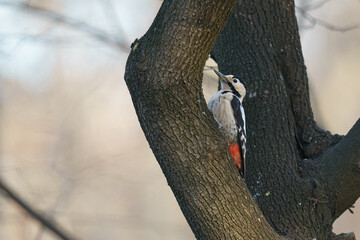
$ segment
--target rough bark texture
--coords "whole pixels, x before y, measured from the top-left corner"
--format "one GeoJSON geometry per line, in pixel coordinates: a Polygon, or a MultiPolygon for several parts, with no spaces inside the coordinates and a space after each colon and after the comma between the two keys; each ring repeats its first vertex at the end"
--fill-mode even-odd
{"type": "Polygon", "coordinates": [[[266,222],[233,165],[227,150],[226,144],[217,128],[216,124],[206,106],[201,87],[202,71],[209,53],[234,6],[236,1],[165,1],[152,25],[144,37],[133,44],[133,48],[128,60],[125,78],[131,94],[138,117],[147,139],[187,220],[195,235],[199,239],[277,239],[276,234],[266,222]]]}
{"type": "Polygon", "coordinates": [[[212,52],[212,56],[217,62],[221,71],[226,74],[235,74],[245,82],[248,93],[244,103],[246,111],[248,134],[247,174],[246,183],[267,219],[278,233],[297,239],[333,239],[332,224],[336,218],[353,204],[360,195],[360,182],[359,162],[360,134],[357,126],[340,142],[341,137],[322,130],[315,124],[310,104],[307,74],[302,54],[293,1],[256,0],[258,1],[239,1],[233,13],[229,19],[212,52]]]}
{"type": "Polygon", "coordinates": [[[360,123],[356,125],[349,135],[339,142],[340,138],[318,128],[313,118],[309,97],[308,81],[301,51],[293,1],[256,0],[252,1],[225,1],[193,0],[177,1],[169,0],[164,2],[150,29],[141,39],[134,42],[127,64],[125,77],[141,126],[150,145],[185,216],[197,239],[281,239],[274,231],[291,239],[333,239],[332,222],[359,197],[359,134],[360,123]],[[227,151],[227,147],[204,100],[201,85],[203,66],[216,40],[212,53],[223,73],[237,75],[245,81],[248,92],[245,103],[248,127],[247,184],[251,195],[238,174],[227,151]],[[259,204],[262,214],[253,200],[259,204]],[[227,20],[226,26],[218,38],[227,20]]]}

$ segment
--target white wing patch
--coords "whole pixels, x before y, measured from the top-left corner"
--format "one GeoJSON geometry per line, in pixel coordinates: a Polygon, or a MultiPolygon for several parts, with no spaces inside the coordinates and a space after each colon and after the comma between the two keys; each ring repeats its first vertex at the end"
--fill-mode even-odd
{"type": "Polygon", "coordinates": [[[245,113],[244,109],[240,100],[237,96],[233,95],[235,96],[232,98],[231,105],[233,110],[233,114],[236,121],[236,124],[238,128],[238,142],[241,147],[241,151],[242,157],[241,155],[244,165],[244,171],[245,171],[246,151],[246,124],[245,113]]]}
{"type": "Polygon", "coordinates": [[[226,91],[219,91],[209,100],[208,105],[209,110],[212,112],[215,119],[218,123],[226,138],[228,142],[232,144],[237,142],[238,129],[231,104],[231,100],[233,96],[232,92],[226,91]]]}

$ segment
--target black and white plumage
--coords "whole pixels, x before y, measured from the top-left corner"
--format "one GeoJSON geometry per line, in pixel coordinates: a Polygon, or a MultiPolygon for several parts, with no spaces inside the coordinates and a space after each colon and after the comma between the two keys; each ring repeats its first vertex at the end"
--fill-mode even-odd
{"type": "Polygon", "coordinates": [[[221,84],[221,89],[211,97],[208,103],[208,107],[213,114],[215,119],[219,124],[219,126],[224,134],[229,146],[229,149],[236,166],[243,177],[245,174],[246,140],[246,128],[245,113],[242,102],[246,94],[246,90],[243,83],[237,78],[232,75],[224,75],[218,71],[214,70],[219,77],[221,84]]]}

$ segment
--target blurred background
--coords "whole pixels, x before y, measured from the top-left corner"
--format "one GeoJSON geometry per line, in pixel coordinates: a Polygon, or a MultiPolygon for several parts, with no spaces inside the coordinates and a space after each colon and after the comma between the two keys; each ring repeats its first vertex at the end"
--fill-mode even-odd
{"type": "MultiPolygon", "coordinates": [[[[195,239],[146,141],[135,114],[130,96],[123,78],[125,65],[131,43],[142,36],[151,24],[161,4],[160,0],[56,0],[0,1],[0,176],[35,208],[54,218],[64,227],[80,239],[182,240],[195,239]]],[[[319,124],[333,133],[346,134],[360,115],[360,2],[356,0],[297,0],[297,9],[304,53],[310,80],[312,106],[319,124]]],[[[57,238],[28,216],[18,207],[1,193],[0,198],[0,239],[21,240],[52,240],[57,238]]],[[[348,210],[335,224],[333,229],[337,233],[354,231],[360,238],[360,200],[352,215],[348,210]]],[[[216,91],[217,81],[211,70],[204,70],[204,94],[207,99],[216,91]]]]}

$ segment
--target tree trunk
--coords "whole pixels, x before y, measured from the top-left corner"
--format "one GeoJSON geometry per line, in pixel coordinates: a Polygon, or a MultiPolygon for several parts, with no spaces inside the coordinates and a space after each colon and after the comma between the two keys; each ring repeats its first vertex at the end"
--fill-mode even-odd
{"type": "Polygon", "coordinates": [[[280,239],[279,234],[291,239],[330,239],[334,237],[331,230],[333,221],[356,201],[360,193],[359,183],[360,179],[359,162],[360,120],[348,135],[342,139],[318,128],[313,118],[309,97],[308,82],[299,39],[293,1],[256,0],[252,1],[199,1],[193,0],[177,1],[169,0],[164,2],[150,29],[141,39],[134,42],[127,64],[125,77],[141,126],[150,145],[185,216],[197,239],[280,239]],[[247,174],[246,183],[250,192],[236,170],[227,149],[227,145],[206,105],[201,88],[202,73],[205,62],[213,47],[212,55],[223,73],[237,75],[245,82],[248,93],[244,103],[247,116],[248,136],[247,174]],[[254,199],[260,207],[266,219],[259,210],[254,199]]]}
{"type": "Polygon", "coordinates": [[[247,114],[248,142],[247,185],[267,219],[278,233],[298,239],[332,239],[332,225],[336,218],[354,203],[359,196],[360,171],[356,163],[359,159],[359,122],[351,137],[344,138],[337,146],[331,147],[342,138],[318,128],[314,120],[310,104],[307,74],[303,59],[293,1],[258,0],[244,3],[239,2],[216,43],[212,53],[222,72],[236,74],[245,82],[248,92],[244,105],[247,114]]]}

